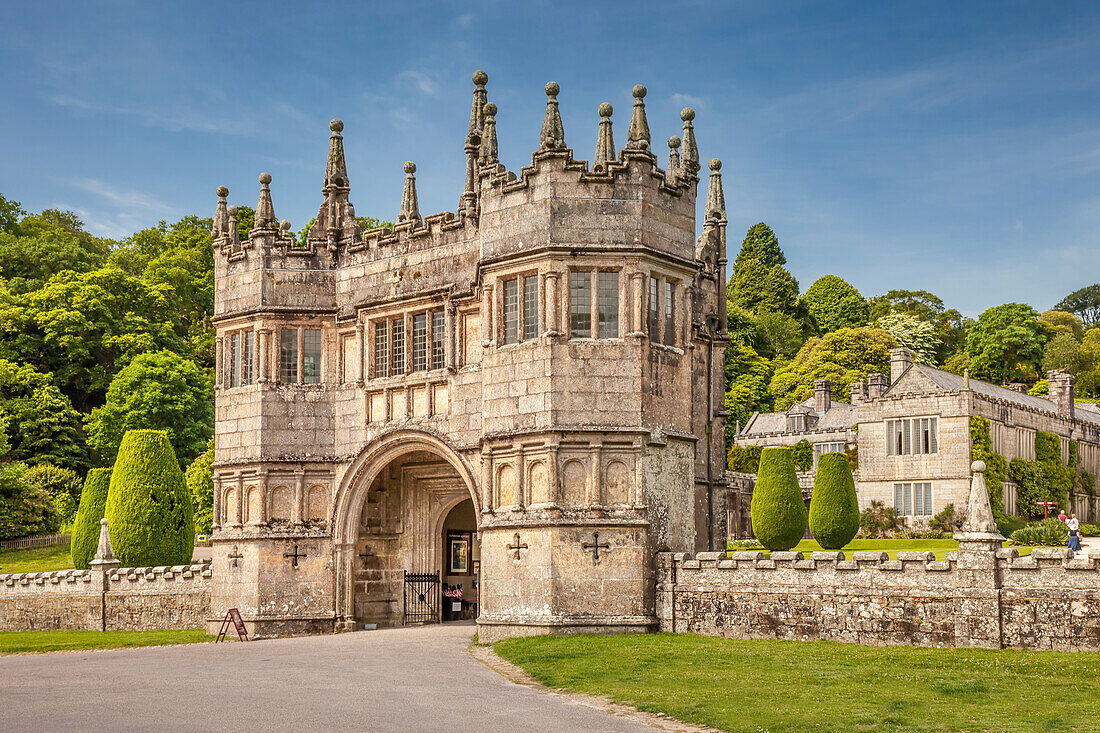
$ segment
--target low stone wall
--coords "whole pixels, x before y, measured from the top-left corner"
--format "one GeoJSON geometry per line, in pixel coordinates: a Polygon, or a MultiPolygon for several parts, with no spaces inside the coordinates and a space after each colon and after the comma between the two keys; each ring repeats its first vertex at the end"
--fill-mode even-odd
{"type": "Polygon", "coordinates": [[[902,552],[891,562],[885,552],[854,552],[849,560],[842,552],[814,552],[807,558],[798,552],[774,552],[768,560],[762,552],[679,554],[663,553],[658,556],[657,609],[661,631],[691,632],[734,638],[824,639],[869,644],[1076,650],[1100,650],[1100,555],[1074,554],[1066,549],[1042,548],[1023,558],[1013,549],[949,553],[946,560],[936,561],[932,552],[902,552]]]}
{"type": "Polygon", "coordinates": [[[0,575],[0,631],[57,630],[144,630],[204,627],[210,606],[210,566],[209,562],[182,566],[53,571],[49,572],[0,575]]]}

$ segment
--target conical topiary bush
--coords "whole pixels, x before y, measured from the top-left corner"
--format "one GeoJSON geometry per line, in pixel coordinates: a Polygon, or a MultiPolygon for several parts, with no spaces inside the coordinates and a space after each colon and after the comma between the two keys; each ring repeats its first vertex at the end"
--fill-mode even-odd
{"type": "Polygon", "coordinates": [[[787,550],[795,546],[803,537],[807,524],[806,509],[798,483],[791,448],[764,448],[761,454],[756,484],[751,501],[751,520],[753,532],[760,543],[769,550],[787,550]]]}
{"type": "Polygon", "coordinates": [[[72,530],[70,552],[75,568],[85,570],[96,553],[100,531],[100,521],[104,516],[111,474],[111,468],[93,468],[88,473],[81,493],[79,506],[72,530]]]}
{"type": "Polygon", "coordinates": [[[147,430],[130,430],[123,436],[111,476],[105,514],[108,520],[113,550],[123,566],[132,567],[185,564],[190,562],[193,552],[194,533],[192,507],[181,470],[165,431],[147,430]]]}
{"type": "Polygon", "coordinates": [[[809,527],[812,535],[823,548],[835,550],[843,547],[854,538],[860,527],[860,515],[854,480],[846,453],[826,453],[819,456],[809,514],[809,527]]]}

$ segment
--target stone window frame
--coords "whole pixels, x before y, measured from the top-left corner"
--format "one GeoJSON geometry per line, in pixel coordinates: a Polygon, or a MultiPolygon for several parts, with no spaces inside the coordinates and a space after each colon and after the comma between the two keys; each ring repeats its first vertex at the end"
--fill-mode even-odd
{"type": "Polygon", "coordinates": [[[683,280],[656,270],[651,270],[646,275],[644,315],[645,333],[648,337],[651,345],[679,348],[681,314],[685,307],[682,302],[683,280]]]}
{"type": "Polygon", "coordinates": [[[366,367],[367,373],[366,378],[370,380],[387,379],[402,379],[415,375],[426,375],[446,369],[447,353],[447,306],[443,301],[395,310],[390,310],[365,319],[364,338],[366,342],[365,351],[371,355],[366,367]],[[418,316],[424,316],[424,369],[416,369],[416,358],[414,320],[418,316]],[[385,328],[387,358],[385,374],[379,374],[380,355],[377,348],[379,326],[384,324],[385,328]],[[442,338],[437,338],[436,330],[442,324],[442,338]],[[395,327],[400,327],[401,333],[397,336],[395,327]]]}
{"type": "Polygon", "coordinates": [[[939,415],[920,415],[913,416],[886,418],[884,422],[885,446],[887,456],[897,458],[912,456],[937,455],[939,446],[939,415]],[[921,445],[919,450],[914,450],[914,441],[920,442],[923,420],[929,421],[928,446],[921,445]],[[895,433],[892,424],[897,423],[902,424],[901,433],[895,433]]]}
{"type": "Polygon", "coordinates": [[[846,441],[825,441],[813,444],[812,448],[813,452],[813,468],[816,470],[820,456],[827,453],[846,453],[846,441]],[[839,446],[839,449],[821,450],[825,445],[830,447],[839,446]]]}
{"type": "Polygon", "coordinates": [[[221,366],[223,373],[220,384],[223,389],[237,389],[254,386],[259,379],[257,359],[258,353],[257,349],[259,340],[256,330],[253,326],[229,329],[222,336],[226,353],[221,366]]]}
{"type": "Polygon", "coordinates": [[[568,339],[575,340],[611,341],[624,338],[624,331],[628,325],[628,314],[624,312],[624,303],[630,302],[629,293],[623,294],[629,280],[629,274],[623,265],[592,264],[572,266],[566,271],[565,284],[563,288],[564,310],[568,317],[565,328],[568,339]],[[615,290],[615,315],[616,331],[614,335],[600,336],[600,274],[614,274],[617,279],[617,286],[615,290]],[[573,317],[574,313],[573,292],[574,274],[588,273],[590,278],[588,288],[589,301],[587,309],[589,317],[589,336],[575,335],[573,331],[573,317]]]}
{"type": "Polygon", "coordinates": [[[934,482],[923,480],[914,480],[912,481],[899,481],[893,482],[895,515],[901,517],[933,517],[934,495],[934,482]]]}
{"type": "Polygon", "coordinates": [[[311,387],[317,387],[325,384],[329,352],[327,341],[326,327],[320,323],[284,323],[277,327],[274,343],[277,358],[275,371],[278,384],[311,387]],[[305,373],[305,335],[307,331],[317,333],[319,349],[317,363],[316,381],[304,381],[305,373]],[[296,332],[295,347],[295,367],[292,379],[287,378],[288,372],[283,356],[284,334],[296,332]]]}
{"type": "Polygon", "coordinates": [[[545,295],[543,276],[536,267],[512,272],[497,277],[493,291],[495,316],[493,320],[495,340],[498,347],[515,347],[520,344],[536,341],[542,329],[542,323],[545,316],[543,299],[545,295]],[[515,331],[514,340],[509,340],[505,297],[506,283],[515,283],[516,296],[515,309],[515,331]],[[526,308],[526,292],[527,282],[535,282],[535,315],[534,336],[526,335],[530,332],[526,308]]]}

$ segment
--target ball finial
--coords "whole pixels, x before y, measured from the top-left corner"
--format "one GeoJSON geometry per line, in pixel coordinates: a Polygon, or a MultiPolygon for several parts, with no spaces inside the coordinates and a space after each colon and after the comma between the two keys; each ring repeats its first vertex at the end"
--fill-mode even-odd
{"type": "Polygon", "coordinates": [[[689,107],[685,107],[681,112],[680,116],[682,120],[686,122],[695,119],[695,111],[689,107]]]}
{"type": "Polygon", "coordinates": [[[341,132],[344,128],[344,124],[339,118],[335,118],[330,121],[330,130],[337,133],[341,132]]]}
{"type": "Polygon", "coordinates": [[[647,94],[647,90],[645,86],[640,84],[638,84],[633,87],[632,93],[635,98],[639,99],[643,99],[647,94]]]}
{"type": "Polygon", "coordinates": [[[554,81],[549,81],[545,86],[544,91],[548,96],[553,97],[560,93],[560,88],[558,83],[554,81]]]}
{"type": "Polygon", "coordinates": [[[721,159],[714,158],[709,161],[709,166],[710,170],[715,171],[720,171],[722,164],[721,159]]]}
{"type": "Polygon", "coordinates": [[[681,140],[678,136],[672,135],[668,140],[668,147],[671,149],[675,149],[679,148],[681,144],[681,140]]]}
{"type": "Polygon", "coordinates": [[[612,117],[613,111],[613,106],[609,103],[605,102],[600,104],[598,108],[598,112],[601,117],[608,118],[612,117]]]}
{"type": "Polygon", "coordinates": [[[482,70],[476,70],[471,77],[474,84],[479,86],[487,84],[488,79],[487,73],[482,70]]]}
{"type": "Polygon", "coordinates": [[[497,107],[493,102],[488,102],[484,108],[484,114],[487,116],[494,116],[497,112],[497,107]]]}
{"type": "Polygon", "coordinates": [[[411,174],[415,173],[416,169],[415,163],[411,161],[406,161],[404,164],[403,169],[406,174],[411,174]]]}
{"type": "Polygon", "coordinates": [[[216,195],[222,198],[228,196],[229,191],[227,187],[223,186],[219,186],[216,190],[216,195]]]}
{"type": "Polygon", "coordinates": [[[101,518],[100,522],[101,526],[105,526],[108,525],[108,520],[105,516],[104,518],[101,518]]]}
{"type": "Polygon", "coordinates": [[[235,217],[238,210],[237,206],[228,206],[227,212],[230,217],[235,217]]]}
{"type": "Polygon", "coordinates": [[[290,230],[292,225],[290,221],[286,219],[281,220],[279,227],[281,231],[287,232],[290,230]]]}
{"type": "Polygon", "coordinates": [[[974,473],[983,473],[986,469],[986,465],[984,461],[978,460],[973,462],[971,468],[974,473]]]}
{"type": "Polygon", "coordinates": [[[272,180],[272,176],[269,173],[265,172],[260,174],[259,179],[258,179],[260,183],[265,185],[270,184],[272,180]]]}

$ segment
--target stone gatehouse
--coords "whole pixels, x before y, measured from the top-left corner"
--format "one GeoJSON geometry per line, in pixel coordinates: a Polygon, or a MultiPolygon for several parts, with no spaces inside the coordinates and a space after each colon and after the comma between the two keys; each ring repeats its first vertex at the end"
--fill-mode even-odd
{"type": "Polygon", "coordinates": [[[487,101],[487,74],[477,71],[465,144],[466,174],[456,213],[420,214],[413,162],[406,163],[402,203],[394,227],[361,231],[352,203],[340,120],[332,120],[321,207],[303,245],[275,215],[267,173],[262,175],[254,227],[243,241],[222,186],[214,222],[217,350],[214,550],[210,618],[214,623],[235,606],[255,634],[300,633],[349,629],[365,623],[399,624],[416,600],[406,602],[405,573],[440,574],[442,585],[457,588],[484,641],[519,634],[588,630],[637,631],[655,629],[655,556],[658,551],[705,551],[724,546],[726,513],[722,355],[726,342],[725,207],[717,159],[712,161],[701,235],[695,231],[699,157],[691,109],[682,110],[663,170],[653,149],[642,85],[635,86],[625,147],[616,152],[609,104],[599,105],[593,163],[575,160],[566,142],[554,81],[546,85],[547,107],[532,164],[512,173],[497,160],[496,105],[487,101]]]}

